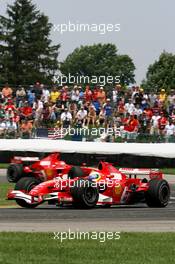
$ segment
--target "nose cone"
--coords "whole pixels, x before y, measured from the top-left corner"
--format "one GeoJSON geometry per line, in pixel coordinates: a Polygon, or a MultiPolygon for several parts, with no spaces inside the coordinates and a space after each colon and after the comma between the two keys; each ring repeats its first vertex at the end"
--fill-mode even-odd
{"type": "Polygon", "coordinates": [[[41,183],[33,188],[29,193],[29,195],[34,196],[38,196],[42,195],[41,196],[49,193],[53,191],[51,190],[54,189],[56,184],[56,181],[54,180],[50,180],[52,181],[48,181],[41,183]]]}

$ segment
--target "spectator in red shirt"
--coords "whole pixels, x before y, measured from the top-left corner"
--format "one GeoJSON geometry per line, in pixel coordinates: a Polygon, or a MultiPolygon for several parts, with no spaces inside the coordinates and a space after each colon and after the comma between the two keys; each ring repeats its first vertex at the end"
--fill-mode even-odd
{"type": "Polygon", "coordinates": [[[87,102],[91,102],[92,100],[92,90],[91,92],[90,87],[91,86],[87,85],[86,86],[84,97],[86,101],[87,102]]]}
{"type": "Polygon", "coordinates": [[[136,115],[131,115],[127,123],[128,124],[124,126],[124,130],[128,131],[129,132],[136,132],[138,131],[139,123],[139,122],[136,115]]]}
{"type": "Polygon", "coordinates": [[[25,120],[23,119],[28,120],[33,119],[33,116],[32,107],[30,107],[27,101],[26,101],[23,107],[20,108],[20,120],[25,120]]]}
{"type": "Polygon", "coordinates": [[[146,115],[146,116],[150,121],[151,119],[153,115],[153,114],[152,110],[148,107],[146,107],[144,111],[144,112],[146,115]]]}
{"type": "Polygon", "coordinates": [[[129,140],[134,140],[136,139],[139,126],[139,122],[136,115],[131,115],[128,121],[127,120],[127,124],[124,127],[124,137],[128,138],[126,139],[129,140]]]}
{"type": "Polygon", "coordinates": [[[62,90],[61,94],[60,98],[61,96],[60,100],[61,98],[61,102],[65,109],[67,107],[68,93],[68,86],[64,86],[62,90]]]}
{"type": "Polygon", "coordinates": [[[120,100],[118,103],[117,111],[119,114],[123,114],[127,111],[125,111],[125,106],[123,100],[120,100]]]}
{"type": "Polygon", "coordinates": [[[98,89],[99,88],[95,87],[92,94],[92,99],[93,101],[97,101],[98,95],[98,89]]]}
{"type": "Polygon", "coordinates": [[[16,109],[12,100],[10,98],[7,102],[7,103],[4,108],[6,112],[7,111],[10,109],[13,111],[17,110],[16,109]]]}
{"type": "Polygon", "coordinates": [[[165,126],[167,125],[168,121],[168,120],[162,112],[161,111],[162,116],[161,117],[158,121],[159,130],[159,134],[162,135],[164,134],[165,126]]]}

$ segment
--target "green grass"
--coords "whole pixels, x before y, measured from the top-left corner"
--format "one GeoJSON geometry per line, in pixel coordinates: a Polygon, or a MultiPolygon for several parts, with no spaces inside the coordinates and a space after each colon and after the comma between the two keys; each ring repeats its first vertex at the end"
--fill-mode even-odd
{"type": "Polygon", "coordinates": [[[175,237],[175,233],[121,233],[120,236],[121,236],[120,240],[108,240],[104,243],[100,243],[99,240],[66,240],[61,243],[60,240],[54,240],[54,235],[51,233],[10,233],[2,232],[0,235],[0,263],[7,264],[13,263],[14,264],[41,264],[59,263],[66,264],[90,264],[111,264],[115,263],[124,264],[166,264],[164,263],[173,264],[175,259],[175,249],[174,245],[175,237]]]}
{"type": "Polygon", "coordinates": [[[10,201],[6,200],[7,193],[9,189],[13,189],[14,185],[15,184],[5,183],[0,183],[0,206],[4,206],[7,205],[11,206],[12,205],[16,205],[16,202],[14,201],[10,201]]]}
{"type": "Polygon", "coordinates": [[[7,163],[0,163],[0,169],[6,169],[7,168],[9,164],[7,163]]]}
{"type": "Polygon", "coordinates": [[[175,175],[175,168],[164,168],[160,169],[164,174],[171,174],[175,175]]]}

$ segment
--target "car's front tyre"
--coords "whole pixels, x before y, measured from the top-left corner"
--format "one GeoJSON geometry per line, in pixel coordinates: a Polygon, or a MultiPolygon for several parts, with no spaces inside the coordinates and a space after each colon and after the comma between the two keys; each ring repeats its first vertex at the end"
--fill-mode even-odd
{"type": "Polygon", "coordinates": [[[75,182],[74,186],[70,189],[72,197],[73,197],[73,203],[74,207],[79,208],[86,209],[90,209],[95,207],[98,201],[99,196],[99,192],[98,188],[94,187],[91,181],[81,179],[76,181],[75,182]]]}
{"type": "MultiPolygon", "coordinates": [[[[20,179],[19,180],[16,184],[14,189],[16,190],[25,191],[27,193],[29,193],[34,187],[40,183],[36,178],[32,177],[24,177],[20,179]]],[[[39,205],[37,204],[39,203],[32,204],[28,203],[24,200],[20,199],[16,199],[16,203],[20,206],[26,208],[34,208],[39,205]]]]}

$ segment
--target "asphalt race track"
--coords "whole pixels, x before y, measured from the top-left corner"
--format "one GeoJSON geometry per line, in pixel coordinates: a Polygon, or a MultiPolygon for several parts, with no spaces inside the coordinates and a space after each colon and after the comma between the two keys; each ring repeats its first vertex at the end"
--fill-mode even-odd
{"type": "MultiPolygon", "coordinates": [[[[143,204],[132,206],[116,206],[109,208],[97,208],[90,210],[80,210],[67,207],[62,208],[53,206],[43,205],[35,209],[11,208],[0,208],[0,231],[14,231],[53,232],[68,231],[69,229],[72,231],[126,231],[161,232],[175,232],[175,176],[166,176],[167,180],[171,183],[171,199],[169,205],[165,208],[149,208],[143,204]]],[[[0,178],[0,184],[2,181],[2,175],[0,178]]]]}

